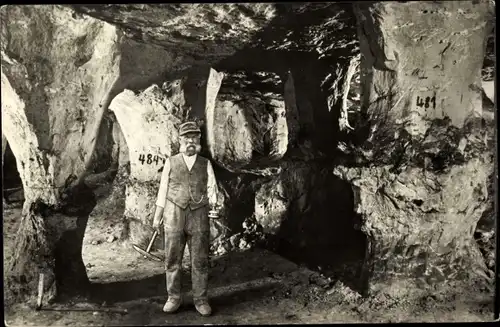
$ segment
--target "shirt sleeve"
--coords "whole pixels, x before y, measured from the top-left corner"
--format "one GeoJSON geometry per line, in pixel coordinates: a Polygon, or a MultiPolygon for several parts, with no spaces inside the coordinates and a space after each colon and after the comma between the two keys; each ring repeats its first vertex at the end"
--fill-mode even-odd
{"type": "Polygon", "coordinates": [[[207,166],[208,181],[207,182],[207,189],[209,204],[214,207],[217,203],[217,197],[218,191],[217,184],[213,168],[210,161],[208,161],[207,166]]]}
{"type": "Polygon", "coordinates": [[[157,197],[156,205],[163,208],[165,207],[167,191],[168,189],[169,180],[170,166],[170,162],[169,158],[167,158],[163,168],[160,184],[157,197]]]}

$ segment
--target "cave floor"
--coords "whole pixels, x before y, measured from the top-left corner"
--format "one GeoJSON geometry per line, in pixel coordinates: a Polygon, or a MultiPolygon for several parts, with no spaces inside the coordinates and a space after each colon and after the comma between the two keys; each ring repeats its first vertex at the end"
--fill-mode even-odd
{"type": "MultiPolygon", "coordinates": [[[[488,321],[492,319],[492,298],[488,295],[475,294],[470,296],[462,296],[453,302],[437,301],[434,296],[423,297],[412,305],[393,303],[387,306],[379,299],[363,299],[340,283],[334,283],[324,276],[291,262],[276,254],[262,249],[255,249],[211,259],[210,295],[214,313],[211,317],[201,317],[194,309],[190,295],[190,280],[189,271],[186,267],[182,283],[186,293],[183,307],[175,314],[166,314],[161,311],[166,298],[163,263],[146,260],[131,248],[126,242],[117,241],[94,244],[89,240],[84,242],[83,256],[89,278],[93,285],[90,296],[84,299],[75,299],[52,305],[58,308],[85,308],[90,311],[36,311],[26,305],[15,305],[5,313],[5,322],[7,326],[112,325],[228,324],[321,323],[390,322],[429,322],[488,321]],[[96,312],[95,308],[126,309],[128,313],[96,312]]],[[[4,208],[4,269],[11,254],[21,207],[4,208]]],[[[93,230],[90,220],[87,229],[93,230]]]]}

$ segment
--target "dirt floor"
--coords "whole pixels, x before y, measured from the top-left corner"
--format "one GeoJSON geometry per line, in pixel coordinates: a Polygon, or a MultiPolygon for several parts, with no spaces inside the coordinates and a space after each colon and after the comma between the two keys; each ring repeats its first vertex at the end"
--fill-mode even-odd
{"type": "MultiPolygon", "coordinates": [[[[190,295],[189,268],[186,260],[183,287],[187,291],[183,307],[177,314],[166,314],[161,311],[166,298],[165,281],[163,263],[144,259],[127,243],[109,235],[118,236],[114,223],[103,224],[105,216],[93,214],[87,226],[88,233],[84,240],[83,257],[89,277],[93,284],[90,298],[55,304],[51,308],[68,309],[73,308],[88,309],[84,312],[35,310],[25,305],[17,305],[5,312],[5,323],[9,326],[31,326],[76,325],[94,326],[115,325],[226,324],[330,323],[383,322],[469,322],[490,321],[493,317],[493,296],[488,293],[459,294],[450,298],[441,296],[437,293],[421,292],[418,301],[408,301],[392,298],[383,292],[369,299],[364,299],[341,283],[289,261],[267,250],[255,249],[211,259],[210,294],[214,315],[203,319],[195,310],[190,295]],[[98,308],[126,310],[127,312],[97,312],[98,308]]],[[[17,225],[20,219],[21,203],[4,209],[4,269],[11,255],[17,225]]]]}

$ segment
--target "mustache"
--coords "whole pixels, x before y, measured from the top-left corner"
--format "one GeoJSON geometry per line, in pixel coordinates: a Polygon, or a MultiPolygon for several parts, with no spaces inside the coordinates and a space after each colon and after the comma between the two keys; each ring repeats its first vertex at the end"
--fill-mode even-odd
{"type": "Polygon", "coordinates": [[[182,153],[186,152],[187,149],[194,149],[198,154],[201,150],[201,145],[199,144],[189,144],[185,145],[180,145],[180,147],[179,151],[182,153]]]}

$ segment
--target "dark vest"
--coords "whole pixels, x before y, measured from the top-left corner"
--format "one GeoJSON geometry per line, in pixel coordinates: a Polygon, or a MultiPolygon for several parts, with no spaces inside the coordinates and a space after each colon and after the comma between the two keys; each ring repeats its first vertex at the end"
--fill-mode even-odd
{"type": "Polygon", "coordinates": [[[208,177],[207,170],[207,164],[208,160],[198,155],[190,172],[181,154],[178,154],[170,157],[170,167],[169,182],[166,198],[185,210],[188,206],[193,210],[208,205],[207,186],[208,177]]]}

